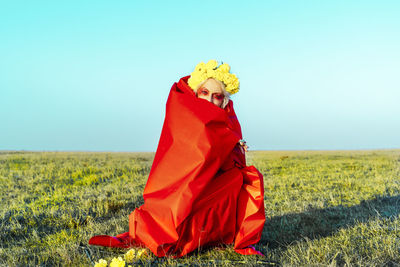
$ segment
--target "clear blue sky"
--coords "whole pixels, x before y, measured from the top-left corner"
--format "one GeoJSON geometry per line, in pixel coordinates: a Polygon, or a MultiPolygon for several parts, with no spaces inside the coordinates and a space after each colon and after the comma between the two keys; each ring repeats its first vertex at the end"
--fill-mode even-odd
{"type": "Polygon", "coordinates": [[[281,150],[292,149],[355,149],[400,148],[400,1],[303,0],[230,1],[28,1],[0,1],[0,149],[17,150],[155,151],[164,118],[165,104],[171,85],[181,77],[189,74],[198,62],[214,59],[228,63],[241,82],[241,90],[232,97],[245,137],[251,149],[281,150]]]}

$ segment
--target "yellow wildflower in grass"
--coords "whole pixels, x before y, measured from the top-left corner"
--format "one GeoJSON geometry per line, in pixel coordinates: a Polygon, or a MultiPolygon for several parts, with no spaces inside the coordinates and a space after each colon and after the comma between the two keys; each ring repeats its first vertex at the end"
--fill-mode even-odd
{"type": "Polygon", "coordinates": [[[113,258],[109,266],[112,267],[125,267],[125,261],[120,257],[116,258],[113,258]]]}
{"type": "Polygon", "coordinates": [[[140,249],[137,253],[136,258],[143,258],[147,256],[148,256],[147,250],[144,248],[140,249]]]}
{"type": "Polygon", "coordinates": [[[127,263],[128,262],[132,262],[136,259],[145,258],[150,255],[148,253],[148,252],[146,248],[141,248],[137,250],[136,250],[132,248],[133,249],[131,249],[125,253],[124,257],[127,263]]]}
{"type": "Polygon", "coordinates": [[[100,259],[99,261],[95,263],[94,267],[107,267],[107,261],[103,259],[100,259]]]}
{"type": "Polygon", "coordinates": [[[127,262],[133,262],[134,258],[135,260],[136,253],[135,249],[131,248],[133,249],[131,249],[127,252],[125,253],[124,257],[127,262]]]}

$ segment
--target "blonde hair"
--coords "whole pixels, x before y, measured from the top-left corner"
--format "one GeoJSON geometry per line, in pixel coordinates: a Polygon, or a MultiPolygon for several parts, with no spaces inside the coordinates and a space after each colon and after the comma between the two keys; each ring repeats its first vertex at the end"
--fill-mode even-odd
{"type": "Polygon", "coordinates": [[[221,84],[223,93],[224,95],[224,99],[222,105],[223,110],[229,102],[230,98],[230,94],[226,91],[226,87],[224,83],[221,81],[217,79],[210,77],[197,84],[199,85],[195,88],[196,97],[197,95],[197,91],[207,80],[212,79],[213,79],[221,84]]]}

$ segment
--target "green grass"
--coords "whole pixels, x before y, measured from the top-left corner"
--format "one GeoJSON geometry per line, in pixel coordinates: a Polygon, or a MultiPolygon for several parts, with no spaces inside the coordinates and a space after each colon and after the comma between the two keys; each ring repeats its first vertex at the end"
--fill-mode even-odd
{"type": "MultiPolygon", "coordinates": [[[[197,251],[181,259],[159,259],[152,256],[137,263],[145,265],[155,264],[164,265],[257,265],[264,262],[274,265],[385,265],[400,266],[400,150],[376,150],[370,151],[257,151],[248,153],[248,164],[256,166],[264,175],[265,191],[265,207],[267,218],[261,241],[256,247],[268,257],[244,256],[235,253],[231,245],[197,251]]],[[[110,260],[114,257],[123,256],[126,250],[90,246],[86,243],[91,236],[99,234],[114,235],[128,231],[128,217],[133,209],[143,204],[142,194],[151,165],[155,153],[25,152],[3,151],[0,156],[0,265],[13,266],[52,266],[56,265],[89,266],[101,258],[110,260]]]]}

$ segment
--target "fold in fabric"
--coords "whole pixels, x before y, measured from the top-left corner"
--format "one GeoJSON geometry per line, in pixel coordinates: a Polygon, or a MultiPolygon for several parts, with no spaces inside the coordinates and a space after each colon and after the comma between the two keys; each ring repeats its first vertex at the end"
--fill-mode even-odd
{"type": "Polygon", "coordinates": [[[265,221],[263,175],[253,166],[246,166],[244,150],[238,143],[242,136],[240,125],[235,114],[232,101],[223,109],[205,100],[197,98],[193,91],[187,84],[187,79],[191,76],[185,76],[172,86],[166,105],[166,114],[159,142],[151,170],[143,193],[144,204],[129,215],[129,232],[123,233],[115,237],[104,235],[95,236],[90,239],[88,244],[113,247],[147,246],[156,256],[164,256],[181,257],[201,247],[234,243],[235,252],[246,255],[253,254],[263,255],[251,246],[259,242],[265,221]]]}

